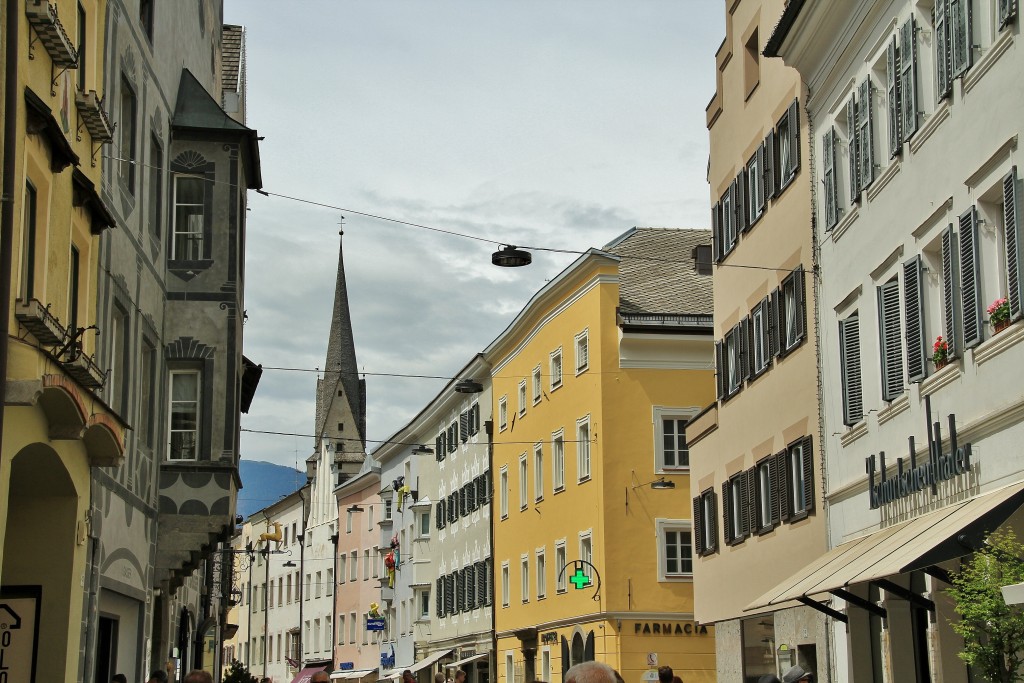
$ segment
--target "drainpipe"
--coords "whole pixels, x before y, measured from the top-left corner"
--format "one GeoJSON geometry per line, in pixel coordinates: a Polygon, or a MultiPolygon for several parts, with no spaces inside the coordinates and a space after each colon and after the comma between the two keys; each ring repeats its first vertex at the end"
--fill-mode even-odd
{"type": "Polygon", "coordinates": [[[491,473],[489,497],[489,510],[491,530],[489,541],[491,562],[491,574],[488,579],[492,602],[491,629],[492,652],[488,659],[489,666],[493,662],[492,673],[489,679],[496,682],[498,678],[496,615],[497,611],[494,598],[496,594],[494,577],[495,559],[495,505],[493,467],[494,460],[493,421],[489,420],[485,422],[485,429],[487,434],[488,466],[491,473]]]}
{"type": "Polygon", "coordinates": [[[12,276],[12,253],[13,237],[17,131],[19,26],[21,15],[19,11],[21,3],[17,0],[7,0],[6,5],[7,22],[6,27],[5,80],[2,187],[0,194],[0,263],[0,335],[0,460],[2,455],[4,416],[8,359],[9,319],[11,310],[12,276]]]}

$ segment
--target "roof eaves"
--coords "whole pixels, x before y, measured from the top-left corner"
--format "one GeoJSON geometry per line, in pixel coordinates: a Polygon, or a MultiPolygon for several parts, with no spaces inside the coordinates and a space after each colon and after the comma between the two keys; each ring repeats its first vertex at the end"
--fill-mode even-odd
{"type": "Polygon", "coordinates": [[[797,19],[799,14],[805,3],[805,0],[789,0],[777,24],[765,45],[762,55],[766,57],[773,58],[779,57],[779,51],[784,43],[797,19]]]}

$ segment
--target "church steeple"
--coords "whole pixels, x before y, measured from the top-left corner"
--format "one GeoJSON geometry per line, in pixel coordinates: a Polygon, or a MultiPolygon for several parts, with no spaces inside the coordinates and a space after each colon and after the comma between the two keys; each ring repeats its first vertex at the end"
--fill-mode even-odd
{"type": "Polygon", "coordinates": [[[324,375],[317,383],[316,412],[316,452],[319,452],[324,439],[331,443],[343,474],[355,474],[365,457],[365,380],[359,378],[349,306],[344,265],[343,230],[339,230],[339,252],[335,293],[324,375]]]}

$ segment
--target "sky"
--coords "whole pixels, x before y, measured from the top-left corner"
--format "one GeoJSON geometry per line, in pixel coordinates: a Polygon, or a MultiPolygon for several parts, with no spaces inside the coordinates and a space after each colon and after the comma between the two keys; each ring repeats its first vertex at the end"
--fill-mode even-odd
{"type": "MultiPolygon", "coordinates": [[[[313,369],[324,367],[338,261],[339,221],[343,213],[345,267],[358,364],[361,372],[452,376],[501,332],[535,292],[575,257],[535,251],[533,265],[510,270],[490,265],[495,245],[382,221],[352,212],[374,214],[507,243],[579,250],[601,246],[633,226],[704,228],[709,226],[708,143],[704,109],[714,92],[715,53],[724,35],[724,3],[705,0],[382,0],[375,2],[226,0],[224,22],[246,26],[249,126],[259,130],[264,190],[346,209],[342,211],[250,192],[246,255],[244,354],[262,366],[313,369]]],[[[310,435],[314,432],[315,372],[265,370],[242,429],[310,435]]],[[[367,381],[367,448],[395,433],[444,387],[444,380],[368,376],[367,381]]],[[[302,467],[312,448],[312,438],[242,432],[242,458],[302,467]]]]}

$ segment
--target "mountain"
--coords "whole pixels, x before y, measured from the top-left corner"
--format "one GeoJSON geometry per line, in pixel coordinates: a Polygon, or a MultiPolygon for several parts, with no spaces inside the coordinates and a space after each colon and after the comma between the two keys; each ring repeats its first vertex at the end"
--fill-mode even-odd
{"type": "Polygon", "coordinates": [[[237,513],[244,518],[292,493],[306,483],[305,474],[289,467],[261,461],[251,461],[242,459],[240,463],[240,475],[243,487],[238,494],[237,513]]]}

